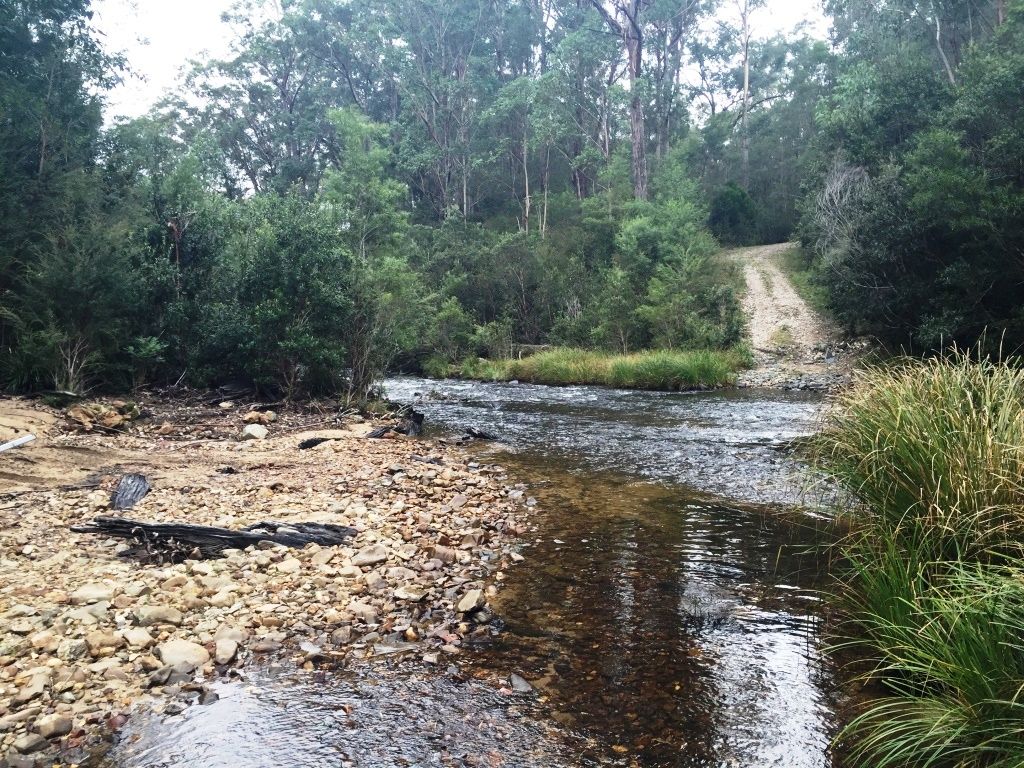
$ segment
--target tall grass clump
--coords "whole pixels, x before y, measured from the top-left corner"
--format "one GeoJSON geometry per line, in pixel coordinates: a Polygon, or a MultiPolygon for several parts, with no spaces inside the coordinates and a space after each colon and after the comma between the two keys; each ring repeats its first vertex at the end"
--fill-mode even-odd
{"type": "Polygon", "coordinates": [[[467,359],[449,371],[462,378],[490,381],[518,381],[557,386],[589,384],[624,388],[673,391],[724,386],[733,382],[737,371],[750,365],[750,356],[746,349],[681,351],[653,351],[622,355],[570,348],[556,348],[542,351],[521,359],[501,360],[467,359]]]}
{"type": "Polygon", "coordinates": [[[896,537],[919,536],[928,541],[935,560],[981,557],[987,550],[1017,550],[1024,539],[1024,370],[990,362],[972,362],[967,356],[958,356],[867,370],[839,401],[825,428],[820,464],[862,502],[859,521],[896,537]]]}
{"type": "Polygon", "coordinates": [[[844,647],[873,662],[864,677],[881,686],[884,695],[872,699],[841,733],[855,765],[873,768],[982,768],[1024,766],[1024,564],[1021,548],[1024,537],[1024,372],[1010,366],[957,356],[867,370],[837,403],[823,433],[817,462],[854,497],[850,534],[843,546],[848,578],[840,600],[847,617],[844,647]]]}

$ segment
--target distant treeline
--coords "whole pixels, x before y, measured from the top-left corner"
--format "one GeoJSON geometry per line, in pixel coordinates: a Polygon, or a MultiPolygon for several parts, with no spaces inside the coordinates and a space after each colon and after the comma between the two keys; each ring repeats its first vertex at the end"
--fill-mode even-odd
{"type": "Polygon", "coordinates": [[[802,36],[762,39],[756,26],[762,3],[647,0],[366,0],[292,0],[277,19],[241,2],[230,19],[238,34],[233,57],[197,66],[182,93],[142,117],[102,129],[102,96],[125,71],[125,63],[97,45],[86,0],[4,1],[0,43],[0,386],[14,390],[110,388],[179,380],[201,386],[240,377],[287,395],[339,390],[361,399],[382,370],[505,355],[514,342],[612,350],[732,348],[743,335],[735,275],[714,256],[720,245],[785,240],[799,225],[818,279],[850,328],[928,344],[1010,324],[1007,294],[1020,285],[1019,146],[1018,9],[971,4],[970,31],[959,3],[940,4],[954,16],[933,19],[928,4],[835,4],[837,49],[802,36]],[[996,267],[1009,279],[991,282],[996,267]]]}

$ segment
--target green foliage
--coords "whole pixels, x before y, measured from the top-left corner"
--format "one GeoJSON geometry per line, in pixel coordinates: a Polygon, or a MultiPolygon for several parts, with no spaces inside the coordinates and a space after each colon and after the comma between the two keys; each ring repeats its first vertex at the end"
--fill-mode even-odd
{"type": "Polygon", "coordinates": [[[242,377],[290,397],[303,392],[336,392],[341,386],[352,312],[352,264],[350,252],[338,241],[336,221],[319,207],[294,195],[283,197],[271,195],[236,204],[234,227],[215,268],[216,280],[203,288],[195,298],[199,314],[192,355],[194,369],[208,381],[221,377],[242,377]]]}
{"type": "Polygon", "coordinates": [[[759,223],[759,212],[754,201],[748,193],[737,184],[729,181],[713,198],[708,219],[708,226],[717,238],[730,245],[748,245],[756,242],[759,223]]]}
{"type": "Polygon", "coordinates": [[[841,397],[821,439],[820,466],[837,478],[859,503],[851,520],[853,530],[844,547],[849,583],[841,599],[849,614],[849,640],[843,645],[875,662],[870,677],[882,683],[887,695],[870,701],[843,732],[858,766],[936,766],[948,768],[1019,765],[1024,758],[1024,739],[1021,735],[1019,692],[1024,673],[1024,591],[1020,574],[1024,526],[1024,373],[1018,368],[956,356],[923,364],[910,362],[864,372],[853,389],[841,397]]]}
{"type": "Polygon", "coordinates": [[[1020,211],[1024,210],[1024,176],[1020,173],[1019,151],[1024,144],[1024,56],[1018,43],[1022,21],[1021,10],[1011,8],[1007,19],[990,40],[972,46],[952,73],[956,84],[928,58],[907,59],[904,50],[875,61],[865,59],[850,67],[819,112],[824,145],[835,159],[816,182],[801,223],[801,238],[815,255],[814,269],[837,317],[852,331],[871,334],[908,348],[937,349],[950,342],[971,347],[980,337],[1015,348],[1024,343],[1024,322],[1019,287],[1024,281],[1024,262],[1014,256],[1024,248],[1020,211]]]}

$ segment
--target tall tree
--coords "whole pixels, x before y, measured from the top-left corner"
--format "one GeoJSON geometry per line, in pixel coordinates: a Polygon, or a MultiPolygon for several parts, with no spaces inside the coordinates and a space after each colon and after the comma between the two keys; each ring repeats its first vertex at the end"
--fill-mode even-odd
{"type": "Polygon", "coordinates": [[[645,119],[645,95],[642,81],[643,71],[644,32],[641,15],[645,8],[650,4],[650,0],[613,0],[610,10],[603,0],[590,0],[611,31],[620,37],[625,48],[630,89],[629,113],[630,123],[631,163],[634,197],[638,200],[645,200],[649,197],[648,168],[646,153],[647,135],[645,119]]]}

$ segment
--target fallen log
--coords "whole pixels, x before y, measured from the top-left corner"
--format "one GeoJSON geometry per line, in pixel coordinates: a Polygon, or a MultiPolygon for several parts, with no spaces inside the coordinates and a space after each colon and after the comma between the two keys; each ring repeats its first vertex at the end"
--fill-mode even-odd
{"type": "Polygon", "coordinates": [[[473,427],[469,427],[464,430],[464,434],[470,438],[488,441],[495,441],[500,440],[498,436],[492,433],[473,427]]]}
{"type": "Polygon", "coordinates": [[[366,437],[372,439],[377,439],[385,437],[389,432],[410,436],[418,436],[422,434],[423,424],[425,417],[423,413],[414,410],[410,410],[408,416],[401,422],[397,425],[389,425],[380,427],[367,434],[366,437]]]}
{"type": "Polygon", "coordinates": [[[301,450],[307,450],[318,446],[326,442],[337,439],[338,438],[326,437],[313,437],[300,441],[297,447],[301,450]]]}
{"type": "Polygon", "coordinates": [[[186,559],[198,559],[220,557],[227,549],[243,549],[267,541],[290,547],[302,547],[311,543],[327,546],[339,545],[355,534],[356,530],[347,526],[316,523],[287,523],[272,521],[264,521],[240,530],[180,523],[147,523],[126,518],[110,517],[97,517],[91,523],[71,527],[72,532],[97,534],[134,541],[138,546],[126,554],[147,559],[177,562],[186,559]]]}

